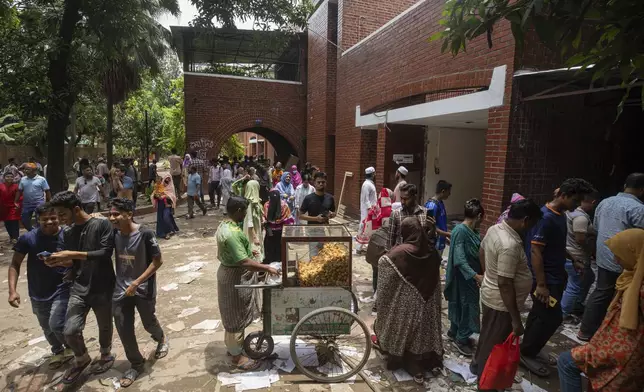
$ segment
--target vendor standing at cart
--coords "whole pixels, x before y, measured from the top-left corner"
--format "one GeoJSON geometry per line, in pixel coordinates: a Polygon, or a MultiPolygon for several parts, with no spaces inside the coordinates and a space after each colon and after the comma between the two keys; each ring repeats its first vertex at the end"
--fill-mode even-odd
{"type": "Polygon", "coordinates": [[[237,289],[234,285],[257,283],[257,272],[266,272],[272,275],[279,275],[276,269],[252,260],[255,256],[251,250],[251,244],[241,227],[247,212],[248,201],[242,197],[232,196],[226,204],[227,217],[219,226],[216,233],[216,238],[218,249],[218,258],[221,264],[217,273],[218,302],[222,321],[225,331],[225,344],[235,366],[241,371],[252,371],[260,367],[261,363],[242,355],[245,330],[260,313],[258,291],[254,289],[237,289]]]}
{"type": "MultiPolygon", "coordinates": [[[[309,225],[321,225],[328,224],[330,219],[336,217],[336,208],[334,198],[331,194],[326,192],[327,177],[324,172],[316,172],[314,176],[314,182],[315,192],[305,197],[299,210],[300,214],[299,219],[303,221],[307,221],[309,225]]],[[[321,247],[321,243],[310,242],[310,257],[317,255],[321,247]]]]}

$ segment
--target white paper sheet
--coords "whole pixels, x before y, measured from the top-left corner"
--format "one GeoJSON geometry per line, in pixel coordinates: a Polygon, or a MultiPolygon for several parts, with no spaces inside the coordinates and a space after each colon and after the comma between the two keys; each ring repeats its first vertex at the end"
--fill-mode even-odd
{"type": "Polygon", "coordinates": [[[178,285],[177,283],[171,283],[162,287],[161,288],[162,290],[167,292],[170,291],[177,290],[179,286],[178,285]]]}
{"type": "Polygon", "coordinates": [[[477,378],[475,375],[470,372],[469,368],[469,364],[468,364],[450,359],[445,359],[443,363],[445,367],[453,372],[458,374],[462,376],[465,381],[469,384],[475,383],[477,378]]]}
{"type": "Polygon", "coordinates": [[[180,318],[188,317],[197,313],[200,312],[200,308],[199,307],[195,307],[193,308],[187,308],[183,309],[181,313],[177,316],[180,318]]]}
{"type": "Polygon", "coordinates": [[[220,373],[218,376],[219,381],[225,386],[231,385],[235,385],[235,392],[242,392],[248,390],[260,389],[265,388],[270,388],[271,384],[279,381],[279,376],[276,370],[266,370],[266,371],[243,373],[236,374],[220,373]]]}
{"type": "Polygon", "coordinates": [[[175,268],[175,272],[196,272],[198,271],[208,264],[207,262],[203,262],[195,261],[180,267],[175,268]]]}
{"type": "Polygon", "coordinates": [[[523,379],[520,385],[521,385],[522,388],[524,392],[548,392],[535,384],[531,384],[529,380],[523,379]]]}
{"type": "Polygon", "coordinates": [[[561,332],[561,334],[565,336],[579,344],[584,345],[588,343],[583,341],[582,341],[577,338],[577,336],[576,332],[568,328],[564,327],[561,332]]]}
{"type": "Polygon", "coordinates": [[[23,355],[16,359],[16,362],[23,365],[27,365],[37,367],[43,364],[47,360],[47,356],[50,355],[50,351],[40,347],[34,347],[23,355]]]}
{"type": "Polygon", "coordinates": [[[189,301],[192,297],[192,295],[187,296],[179,297],[179,299],[185,301],[189,301]]]}
{"type": "Polygon", "coordinates": [[[413,377],[408,373],[404,370],[400,369],[393,371],[393,373],[397,381],[400,382],[412,381],[413,377]]]}
{"type": "Polygon", "coordinates": [[[40,337],[29,340],[28,343],[29,346],[37,344],[41,342],[47,341],[45,336],[40,336],[40,337]]]}
{"type": "Polygon", "coordinates": [[[215,320],[209,319],[201,322],[191,327],[192,330],[214,330],[218,328],[221,323],[221,321],[219,320],[215,320]]]}
{"type": "Polygon", "coordinates": [[[167,328],[175,332],[179,332],[185,329],[185,324],[181,321],[180,321],[167,325],[167,328]]]}
{"type": "Polygon", "coordinates": [[[183,284],[189,284],[193,282],[195,280],[203,275],[203,273],[197,272],[187,272],[183,274],[182,274],[180,278],[179,282],[183,284]]]}

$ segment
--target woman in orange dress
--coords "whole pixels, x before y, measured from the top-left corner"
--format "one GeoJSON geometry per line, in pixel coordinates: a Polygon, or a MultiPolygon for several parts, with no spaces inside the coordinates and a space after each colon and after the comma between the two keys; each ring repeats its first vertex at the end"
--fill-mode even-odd
{"type": "Polygon", "coordinates": [[[624,269],[616,284],[617,292],[600,327],[588,344],[574,348],[569,352],[562,353],[557,361],[562,392],[582,391],[581,372],[586,374],[594,391],[618,392],[641,392],[644,382],[644,229],[630,229],[619,233],[605,242],[615,256],[615,259],[624,269]]]}

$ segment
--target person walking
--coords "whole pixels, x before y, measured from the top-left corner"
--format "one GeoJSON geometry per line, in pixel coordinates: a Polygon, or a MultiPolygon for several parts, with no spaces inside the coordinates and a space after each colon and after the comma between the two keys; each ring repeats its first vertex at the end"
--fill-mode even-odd
{"type": "Polygon", "coordinates": [[[437,245],[437,249],[441,256],[446,246],[446,244],[451,235],[448,229],[447,213],[444,202],[446,200],[451,196],[452,184],[443,180],[439,180],[436,186],[435,196],[429,199],[425,205],[426,209],[431,211],[436,221],[436,231],[438,236],[437,245]]]}
{"type": "Polygon", "coordinates": [[[291,180],[293,188],[297,189],[298,186],[302,184],[302,176],[298,170],[297,166],[296,165],[292,165],[290,171],[292,180],[291,180]]]}
{"type": "Polygon", "coordinates": [[[179,231],[179,229],[173,216],[173,212],[176,207],[176,201],[175,189],[171,175],[167,174],[162,180],[158,175],[151,198],[152,204],[157,211],[156,234],[158,238],[170,239],[170,236],[179,231]]]}
{"type": "Polygon", "coordinates": [[[110,221],[116,230],[114,234],[116,278],[116,282],[112,298],[115,325],[131,368],[126,371],[120,379],[120,385],[125,388],[129,387],[143,371],[145,360],[139,349],[135,332],[135,309],[137,310],[143,327],[157,344],[154,356],[156,360],[163,358],[168,354],[169,346],[166,336],[155,314],[156,294],[156,273],[163,263],[160,249],[153,231],[142,227],[133,221],[134,205],[130,199],[117,199],[112,201],[109,217],[110,221]]]}
{"type": "Polygon", "coordinates": [[[615,257],[616,262],[622,266],[623,270],[616,282],[616,294],[601,325],[588,344],[578,346],[569,351],[560,354],[558,360],[559,381],[562,392],[576,392],[582,390],[582,371],[588,380],[593,391],[618,392],[640,392],[644,383],[644,347],[643,342],[644,334],[644,230],[638,228],[624,230],[606,241],[606,245],[615,257]]]}
{"type": "Polygon", "coordinates": [[[613,254],[604,242],[618,233],[631,228],[644,228],[644,173],[633,173],[627,177],[624,187],[624,191],[599,203],[596,210],[594,224],[597,230],[596,257],[598,270],[596,288],[587,300],[585,310],[579,332],[577,336],[581,341],[589,341],[598,329],[615,294],[615,284],[623,269],[615,260],[613,254]]]}
{"type": "Polygon", "coordinates": [[[264,240],[264,248],[265,252],[264,263],[269,264],[273,262],[281,260],[281,239],[284,225],[291,225],[295,222],[292,213],[287,204],[282,198],[278,190],[272,190],[269,194],[269,201],[264,204],[264,220],[268,225],[264,240]]]}
{"type": "Polygon", "coordinates": [[[287,203],[291,212],[294,216],[295,206],[295,192],[294,188],[292,184],[292,178],[290,172],[284,172],[281,181],[274,188],[279,191],[283,200],[287,203]]]}
{"type": "Polygon", "coordinates": [[[149,188],[155,183],[157,176],[157,161],[155,158],[150,165],[148,167],[148,183],[147,187],[149,188]]]}
{"type": "Polygon", "coordinates": [[[225,164],[224,167],[224,171],[223,171],[221,180],[222,200],[221,205],[224,210],[224,215],[227,213],[225,207],[228,201],[232,194],[232,185],[234,181],[233,178],[231,169],[229,164],[225,164]]]}
{"type": "Polygon", "coordinates": [[[189,171],[190,173],[188,177],[187,186],[188,208],[188,219],[194,219],[194,204],[196,203],[199,208],[201,209],[204,216],[207,214],[207,209],[203,204],[200,197],[201,189],[201,183],[202,185],[201,176],[197,172],[197,168],[194,166],[190,166],[189,171]]]}
{"type": "Polygon", "coordinates": [[[299,219],[300,211],[303,202],[305,197],[315,192],[314,187],[310,184],[312,180],[310,174],[305,174],[302,178],[302,183],[296,188],[295,193],[295,199],[294,203],[295,207],[294,215],[297,224],[305,224],[308,222],[299,219]]]}
{"type": "Polygon", "coordinates": [[[210,160],[211,165],[209,169],[209,193],[210,205],[214,208],[219,208],[221,200],[221,188],[220,184],[223,173],[224,170],[219,162],[214,158],[210,160]]]}
{"type": "Polygon", "coordinates": [[[465,203],[464,212],[464,222],[454,227],[451,233],[451,242],[449,252],[444,293],[445,298],[448,302],[448,315],[451,325],[447,335],[453,342],[456,349],[464,356],[471,357],[474,351],[474,345],[470,338],[472,334],[480,333],[480,323],[479,288],[483,279],[483,269],[479,256],[481,239],[478,230],[484,216],[484,210],[479,200],[471,199],[465,203]]]}
{"type": "Polygon", "coordinates": [[[15,244],[19,237],[21,212],[20,206],[22,201],[21,199],[16,204],[16,196],[19,191],[18,189],[19,185],[14,182],[14,174],[10,171],[8,171],[3,174],[4,183],[0,183],[0,220],[4,222],[4,225],[12,245],[15,244]]]}
{"type": "Polygon", "coordinates": [[[115,274],[111,258],[114,246],[113,228],[108,220],[90,216],[82,209],[80,198],[72,192],[64,191],[56,194],[51,202],[61,222],[69,227],[64,233],[64,250],[56,252],[45,258],[45,264],[51,268],[62,267],[72,267],[73,283],[71,289],[66,318],[64,332],[66,343],[73,350],[75,358],[74,365],[64,373],[62,380],[63,384],[73,384],[91,363],[91,373],[98,374],[104,373],[112,367],[115,359],[111,352],[113,332],[112,314],[112,297],[115,281],[115,274]],[[83,333],[90,308],[94,312],[99,332],[100,357],[92,361],[84,341],[83,333]]]}
{"type": "MultiPolygon", "coordinates": [[[[367,218],[368,218],[369,212],[373,207],[377,205],[377,193],[374,181],[375,181],[375,169],[372,167],[368,167],[365,171],[365,180],[362,185],[360,196],[360,222],[359,233],[364,232],[367,218]]],[[[364,246],[369,240],[358,242],[356,252],[360,254],[365,252],[364,246]]]]}
{"type": "Polygon", "coordinates": [[[524,332],[524,328],[521,318],[520,312],[532,287],[532,274],[528,266],[527,258],[524,248],[524,237],[538,222],[542,218],[543,213],[537,204],[528,199],[523,199],[512,204],[506,219],[490,228],[481,243],[481,247],[485,263],[485,271],[480,293],[482,311],[481,332],[475,355],[469,370],[480,378],[486,365],[487,360],[494,346],[503,343],[511,332],[520,337],[524,332]]]}
{"type": "Polygon", "coordinates": [[[90,166],[81,167],[82,176],[77,178],[75,184],[74,192],[80,197],[83,210],[88,214],[92,214],[100,200],[100,192],[102,192],[102,182],[98,177],[94,176],[94,172],[90,166]]]}
{"type": "Polygon", "coordinates": [[[582,179],[572,178],[564,181],[558,190],[556,198],[542,207],[543,217],[535,227],[527,234],[525,247],[529,265],[533,274],[534,288],[532,295],[533,305],[527,318],[525,333],[521,346],[521,363],[528,369],[540,377],[546,377],[551,373],[546,365],[555,365],[551,359],[541,351],[560,325],[563,318],[561,307],[561,301],[567,278],[565,267],[566,257],[567,222],[565,211],[573,211],[578,207],[585,196],[595,191],[591,184],[582,179]]]}
{"type": "MultiPolygon", "coordinates": [[[[46,179],[38,174],[36,165],[33,163],[25,163],[24,168],[25,176],[21,178],[16,195],[14,200],[16,207],[20,207],[19,201],[22,196],[22,205],[21,220],[23,225],[27,231],[32,231],[31,219],[38,206],[51,199],[51,195],[50,188],[46,179]]],[[[35,220],[38,221],[37,215],[35,220]]]]}
{"type": "Polygon", "coordinates": [[[59,225],[58,217],[53,207],[46,202],[37,207],[39,225],[36,229],[23,234],[13,248],[14,252],[8,275],[9,296],[8,301],[13,308],[20,308],[21,298],[17,290],[18,279],[20,275],[20,269],[25,257],[27,257],[27,276],[28,292],[32,310],[38,321],[45,337],[50,346],[52,354],[48,365],[50,369],[57,369],[74,357],[73,352],[66,347],[64,333],[65,317],[68,305],[70,293],[70,282],[64,279],[69,267],[51,268],[45,264],[43,252],[54,253],[64,249],[63,231],[59,225]]]}
{"type": "MultiPolygon", "coordinates": [[[[217,274],[217,291],[218,303],[225,332],[224,339],[225,344],[234,366],[243,371],[249,371],[256,370],[261,366],[261,362],[251,359],[243,354],[243,344],[245,336],[245,329],[260,315],[258,291],[254,289],[237,289],[236,285],[252,283],[256,283],[258,278],[256,272],[262,272],[277,276],[277,271],[273,268],[255,261],[250,242],[240,227],[241,223],[247,215],[248,203],[244,198],[237,196],[232,196],[226,205],[227,217],[219,226],[215,235],[220,264],[217,274]]],[[[277,201],[280,202],[278,194],[277,201]]]]}
{"type": "Polygon", "coordinates": [[[402,242],[401,226],[402,222],[406,217],[413,216],[417,217],[425,231],[429,234],[428,238],[434,247],[436,242],[435,225],[436,222],[434,218],[428,218],[426,209],[418,204],[417,197],[417,189],[416,185],[408,183],[401,187],[400,193],[401,203],[401,208],[393,210],[390,219],[390,223],[389,240],[387,246],[388,251],[402,242]]]}
{"type": "Polygon", "coordinates": [[[181,200],[181,188],[182,179],[183,161],[181,157],[177,155],[177,150],[174,148],[171,149],[171,154],[168,159],[170,166],[170,174],[172,177],[173,183],[175,187],[175,193],[178,197],[179,201],[181,200]]]}

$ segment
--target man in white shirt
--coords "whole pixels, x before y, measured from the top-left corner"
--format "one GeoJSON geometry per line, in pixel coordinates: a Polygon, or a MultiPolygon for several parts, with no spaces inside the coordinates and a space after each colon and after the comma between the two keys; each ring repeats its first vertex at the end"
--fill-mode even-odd
{"type": "Polygon", "coordinates": [[[78,195],[81,200],[81,208],[88,214],[92,214],[97,204],[100,200],[99,190],[102,192],[102,183],[100,179],[94,175],[91,166],[86,166],[81,169],[84,176],[77,177],[74,192],[78,195]]]}
{"type": "Polygon", "coordinates": [[[175,188],[175,192],[179,201],[181,198],[181,190],[180,188],[182,181],[183,159],[177,155],[177,151],[174,147],[171,151],[171,155],[167,158],[170,164],[170,174],[172,177],[175,188]]]}
{"type": "Polygon", "coordinates": [[[221,197],[221,190],[220,183],[222,175],[224,170],[219,162],[214,158],[210,160],[209,177],[209,193],[210,203],[212,207],[219,208],[221,197]],[[215,194],[216,196],[216,204],[215,201],[215,194]]]}
{"type": "MultiPolygon", "coordinates": [[[[360,221],[360,228],[359,232],[362,233],[364,229],[365,221],[368,215],[369,209],[370,209],[377,204],[377,193],[374,181],[375,181],[375,169],[372,167],[368,167],[365,171],[365,180],[361,188],[360,203],[361,214],[360,221]]],[[[358,244],[357,248],[357,252],[364,252],[365,250],[363,244],[358,244]]]]}
{"type": "Polygon", "coordinates": [[[398,202],[400,202],[400,189],[403,185],[407,184],[406,177],[408,173],[408,168],[407,170],[404,166],[400,166],[397,170],[395,176],[396,185],[394,191],[394,197],[392,201],[393,203],[398,202]]]}

